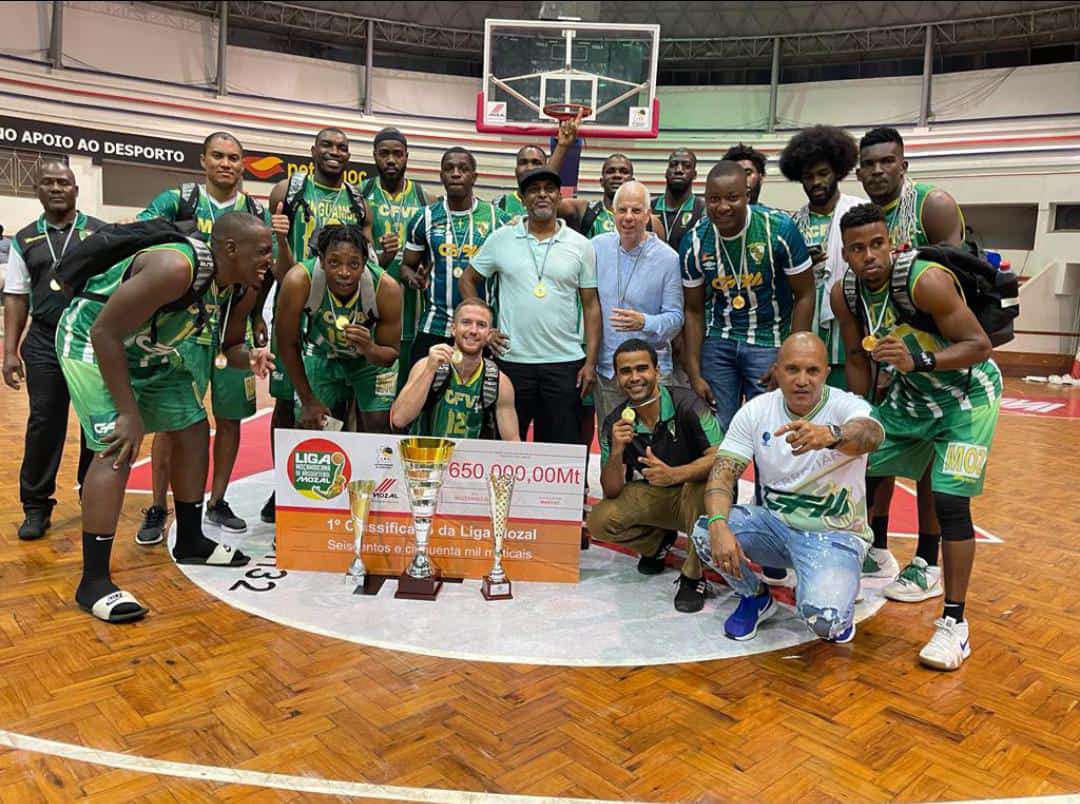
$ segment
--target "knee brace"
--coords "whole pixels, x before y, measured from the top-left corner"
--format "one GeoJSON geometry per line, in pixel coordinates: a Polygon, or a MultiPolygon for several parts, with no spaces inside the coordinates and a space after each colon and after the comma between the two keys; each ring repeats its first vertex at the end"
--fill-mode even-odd
{"type": "Polygon", "coordinates": [[[935,511],[941,527],[941,538],[945,541],[954,542],[970,540],[974,538],[974,531],[969,498],[935,491],[933,494],[935,511]]]}

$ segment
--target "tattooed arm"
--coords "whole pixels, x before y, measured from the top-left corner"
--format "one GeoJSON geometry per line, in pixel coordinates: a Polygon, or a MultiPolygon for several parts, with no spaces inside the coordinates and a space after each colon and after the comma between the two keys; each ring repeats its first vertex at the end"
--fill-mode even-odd
{"type": "Polygon", "coordinates": [[[801,419],[792,421],[780,427],[773,435],[778,436],[785,435],[794,455],[801,455],[813,450],[824,449],[834,449],[850,456],[856,456],[871,452],[878,447],[884,438],[884,431],[880,423],[870,417],[858,417],[849,420],[840,427],[842,434],[839,443],[828,426],[811,423],[801,419]]]}
{"type": "Polygon", "coordinates": [[[855,456],[870,453],[877,449],[884,440],[885,434],[883,427],[880,422],[872,418],[861,417],[849,420],[842,427],[843,437],[836,449],[847,455],[855,456]]]}
{"type": "Polygon", "coordinates": [[[704,495],[706,513],[709,517],[718,513],[726,516],[734,502],[737,480],[748,464],[750,460],[725,452],[717,452],[716,457],[708,478],[704,495]]]}

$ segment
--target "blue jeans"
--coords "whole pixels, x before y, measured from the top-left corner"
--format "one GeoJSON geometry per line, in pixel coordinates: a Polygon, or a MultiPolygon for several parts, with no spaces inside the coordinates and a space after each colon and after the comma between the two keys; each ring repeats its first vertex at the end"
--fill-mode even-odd
{"type": "Polygon", "coordinates": [[[739,341],[711,336],[703,341],[700,360],[702,376],[709,384],[716,401],[716,416],[722,429],[726,431],[734,414],[745,400],[749,400],[765,391],[758,379],[774,364],[779,348],[752,345],[739,341]]]}
{"type": "MultiPolygon", "coordinates": [[[[746,557],[762,565],[780,568],[794,568],[797,577],[796,596],[796,613],[820,638],[836,638],[852,624],[856,596],[859,590],[862,562],[869,544],[853,533],[845,531],[810,532],[793,529],[765,507],[736,505],[730,509],[727,522],[746,557]]],[[[705,516],[698,520],[691,537],[700,560],[717,571],[740,598],[760,594],[762,584],[744,560],[740,565],[741,578],[736,578],[721,571],[714,560],[705,516]]]]}

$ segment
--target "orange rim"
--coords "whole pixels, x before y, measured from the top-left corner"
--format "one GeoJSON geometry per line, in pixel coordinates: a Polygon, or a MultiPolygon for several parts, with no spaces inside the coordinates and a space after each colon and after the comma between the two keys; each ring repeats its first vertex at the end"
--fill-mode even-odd
{"type": "Polygon", "coordinates": [[[575,118],[580,113],[583,118],[587,117],[592,114],[592,109],[588,106],[582,104],[570,103],[556,103],[544,105],[543,110],[544,114],[559,120],[567,120],[575,118]]]}

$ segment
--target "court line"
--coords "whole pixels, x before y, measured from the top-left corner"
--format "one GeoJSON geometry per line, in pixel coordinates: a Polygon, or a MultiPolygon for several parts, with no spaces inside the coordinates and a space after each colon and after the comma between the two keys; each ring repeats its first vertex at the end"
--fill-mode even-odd
{"type": "Polygon", "coordinates": [[[203,781],[330,795],[376,798],[404,801],[443,802],[450,804],[492,801],[508,804],[534,804],[555,800],[572,804],[606,800],[533,796],[374,784],[361,782],[315,778],[303,776],[163,760],[97,749],[0,730],[0,745],[14,749],[34,752],[111,768],[203,781]]]}

